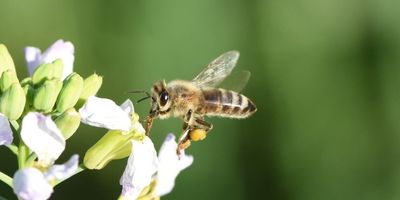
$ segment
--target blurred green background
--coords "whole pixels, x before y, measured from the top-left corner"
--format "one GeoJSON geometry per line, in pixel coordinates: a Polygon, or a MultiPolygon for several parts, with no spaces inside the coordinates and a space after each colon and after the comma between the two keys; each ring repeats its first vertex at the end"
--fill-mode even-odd
{"type": "MultiPolygon", "coordinates": [[[[214,124],[214,128],[205,141],[194,143],[187,152],[195,157],[194,164],[179,176],[174,191],[163,199],[392,199],[400,199],[400,1],[392,0],[266,0],[262,1],[232,0],[205,0],[199,1],[177,0],[161,1],[151,0],[129,1],[82,1],[78,0],[62,1],[10,1],[0,0],[0,42],[6,44],[16,63],[20,79],[27,75],[23,53],[23,48],[28,45],[39,47],[44,50],[57,39],[71,40],[75,46],[75,71],[86,76],[94,72],[104,76],[103,86],[98,96],[110,98],[121,104],[126,98],[137,99],[141,96],[124,94],[128,90],[149,89],[156,80],[191,79],[208,63],[223,52],[234,49],[242,53],[237,68],[252,71],[252,77],[244,93],[256,103],[259,112],[247,120],[235,120],[215,118],[207,120],[214,124]]],[[[116,199],[121,191],[119,180],[126,163],[126,159],[111,163],[102,171],[86,171],[70,179],[56,188],[51,199],[116,199]]],[[[107,131],[82,125],[78,132],[68,141],[66,150],[58,162],[63,162],[76,152],[81,155],[107,131]]],[[[175,119],[154,122],[152,134],[157,150],[167,133],[181,134],[181,122],[175,119]]],[[[16,160],[4,146],[0,151],[0,170],[12,175],[17,164],[16,160]]],[[[5,184],[0,184],[0,195],[12,199],[16,198],[5,184]]],[[[149,105],[147,101],[135,107],[143,119],[149,109],[149,105]]]]}

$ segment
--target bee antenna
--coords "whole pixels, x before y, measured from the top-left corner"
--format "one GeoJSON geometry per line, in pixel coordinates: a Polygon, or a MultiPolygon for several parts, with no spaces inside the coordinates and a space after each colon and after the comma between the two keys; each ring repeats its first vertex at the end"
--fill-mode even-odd
{"type": "Polygon", "coordinates": [[[150,95],[147,91],[141,90],[135,90],[131,91],[127,91],[126,93],[143,93],[150,97],[150,95]]]}
{"type": "Polygon", "coordinates": [[[138,100],[137,103],[141,103],[140,102],[147,99],[151,97],[151,96],[147,91],[141,90],[135,90],[133,91],[128,91],[125,93],[142,93],[146,94],[146,96],[138,100]]]}
{"type": "Polygon", "coordinates": [[[142,101],[150,98],[150,96],[147,96],[143,98],[138,100],[137,103],[140,103],[142,101]]]}

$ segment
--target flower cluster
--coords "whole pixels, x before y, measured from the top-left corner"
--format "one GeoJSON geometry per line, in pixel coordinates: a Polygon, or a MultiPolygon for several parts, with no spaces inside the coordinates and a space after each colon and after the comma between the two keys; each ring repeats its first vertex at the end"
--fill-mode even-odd
{"type": "Polygon", "coordinates": [[[112,160],[121,159],[129,157],[126,168],[120,180],[122,187],[120,199],[154,199],[171,192],[179,172],[192,164],[194,158],[183,153],[179,158],[176,154],[177,145],[174,135],[169,134],[159,151],[158,156],[150,138],[145,135],[145,131],[139,121],[139,117],[135,112],[131,101],[127,100],[120,105],[109,99],[95,96],[102,84],[102,77],[93,74],[85,78],[73,71],[74,55],[74,47],[72,43],[59,40],[42,53],[38,48],[28,46],[25,50],[25,57],[28,67],[29,77],[19,81],[13,61],[6,47],[0,43],[0,146],[7,146],[18,158],[18,169],[12,178],[0,171],[0,180],[7,184],[12,188],[19,199],[24,200],[32,199],[39,200],[50,198],[54,186],[85,169],[102,169],[112,160]],[[79,155],[74,155],[64,164],[54,164],[65,149],[66,141],[77,131],[81,122],[91,126],[108,129],[107,133],[91,147],[87,151],[83,159],[83,165],[79,165],[79,155]]]}

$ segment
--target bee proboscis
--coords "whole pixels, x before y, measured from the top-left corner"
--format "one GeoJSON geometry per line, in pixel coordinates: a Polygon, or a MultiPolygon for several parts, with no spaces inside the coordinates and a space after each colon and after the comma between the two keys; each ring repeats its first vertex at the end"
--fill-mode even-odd
{"type": "Polygon", "coordinates": [[[212,124],[204,120],[204,116],[215,116],[240,119],[248,117],[257,111],[255,104],[247,97],[235,91],[216,87],[229,75],[230,75],[238,60],[239,56],[239,51],[230,51],[221,55],[210,63],[206,68],[191,81],[181,80],[173,80],[167,84],[164,80],[156,82],[151,89],[151,108],[146,125],[146,133],[148,136],[152,125],[154,118],[165,119],[171,117],[180,117],[183,121],[183,134],[180,138],[177,151],[178,153],[189,146],[192,139],[193,141],[205,138],[203,136],[213,128],[212,124]],[[196,133],[195,139],[191,138],[191,133],[196,133]]]}

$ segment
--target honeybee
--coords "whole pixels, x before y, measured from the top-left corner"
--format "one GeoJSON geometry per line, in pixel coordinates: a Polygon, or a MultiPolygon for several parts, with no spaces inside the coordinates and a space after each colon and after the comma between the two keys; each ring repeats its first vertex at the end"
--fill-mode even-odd
{"type": "MultiPolygon", "coordinates": [[[[221,55],[214,60],[201,72],[191,81],[181,80],[173,80],[167,84],[164,80],[156,82],[151,89],[150,98],[151,96],[151,109],[147,118],[146,127],[146,134],[149,135],[153,120],[157,118],[164,119],[171,117],[180,117],[183,121],[183,133],[179,140],[177,152],[178,154],[189,146],[191,141],[203,139],[208,132],[213,128],[212,124],[204,120],[204,116],[214,116],[239,119],[247,118],[257,111],[255,104],[248,98],[242,94],[234,91],[220,88],[216,88],[224,79],[230,75],[238,60],[239,56],[239,51],[230,51],[221,55]]],[[[250,75],[249,73],[243,77],[246,83],[250,75]]]]}

